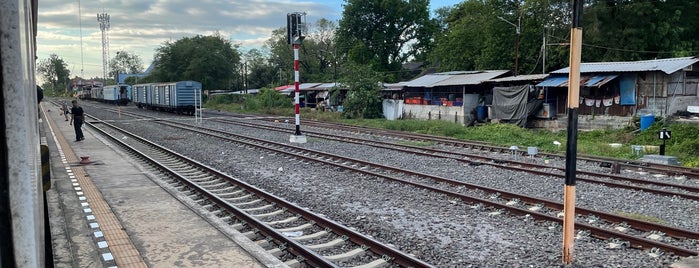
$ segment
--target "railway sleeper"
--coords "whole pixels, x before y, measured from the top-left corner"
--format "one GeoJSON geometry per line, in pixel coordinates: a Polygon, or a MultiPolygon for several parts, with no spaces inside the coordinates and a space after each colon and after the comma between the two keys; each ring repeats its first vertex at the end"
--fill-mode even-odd
{"type": "Polygon", "coordinates": [[[323,230],[312,234],[295,237],[291,238],[294,240],[299,241],[304,241],[308,240],[317,239],[330,233],[329,232],[324,230],[323,230]]]}
{"type": "Polygon", "coordinates": [[[241,234],[245,235],[248,239],[249,239],[254,241],[259,235],[257,231],[249,231],[241,234]]]}
{"type": "Polygon", "coordinates": [[[269,222],[264,222],[267,224],[271,226],[293,222],[301,218],[297,216],[294,216],[281,220],[269,222]]]}
{"type": "Polygon", "coordinates": [[[293,227],[286,228],[276,230],[279,232],[291,232],[298,231],[313,227],[314,225],[315,224],[308,222],[310,223],[307,223],[293,227]]]}
{"type": "Polygon", "coordinates": [[[252,205],[258,203],[262,201],[264,201],[264,199],[259,198],[248,202],[235,203],[231,203],[232,205],[237,206],[243,206],[252,205]]]}
{"type": "Polygon", "coordinates": [[[262,211],[273,208],[276,206],[273,204],[267,204],[262,206],[253,208],[243,209],[242,210],[249,213],[253,212],[262,211]]]}
{"type": "Polygon", "coordinates": [[[327,259],[331,261],[338,262],[344,261],[357,257],[364,255],[367,251],[365,249],[360,247],[361,248],[356,248],[347,252],[339,254],[327,256],[323,256],[327,259]]]}
{"type": "Polygon", "coordinates": [[[230,198],[230,196],[233,196],[238,195],[246,191],[242,189],[241,189],[231,192],[226,192],[232,190],[236,188],[235,186],[231,186],[233,187],[228,187],[224,189],[219,189],[209,190],[212,192],[217,193],[218,196],[222,198],[230,198]],[[219,194],[216,192],[224,192],[219,194]]]}
{"type": "Polygon", "coordinates": [[[284,253],[284,251],[277,247],[275,247],[266,251],[271,255],[276,256],[274,257],[280,258],[284,253]]]}
{"type": "Polygon", "coordinates": [[[344,243],[345,243],[346,240],[342,238],[337,238],[335,239],[325,243],[313,245],[307,245],[306,247],[313,250],[317,251],[326,249],[338,246],[344,243]]]}
{"type": "Polygon", "coordinates": [[[268,213],[260,214],[255,214],[251,215],[259,219],[262,218],[270,217],[278,215],[285,212],[285,210],[283,210],[279,209],[281,210],[276,210],[268,213]]]}
{"type": "Polygon", "coordinates": [[[239,201],[247,199],[253,197],[253,195],[251,194],[247,194],[239,197],[228,198],[225,198],[226,201],[234,203],[237,201],[239,201]]]}
{"type": "Polygon", "coordinates": [[[385,260],[383,259],[378,259],[369,263],[357,266],[354,266],[354,268],[377,268],[387,266],[390,264],[385,260]]]}

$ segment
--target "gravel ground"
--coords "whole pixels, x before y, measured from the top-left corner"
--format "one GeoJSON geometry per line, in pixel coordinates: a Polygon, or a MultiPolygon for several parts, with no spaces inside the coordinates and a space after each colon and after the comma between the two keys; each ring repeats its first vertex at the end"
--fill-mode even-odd
{"type": "MultiPolygon", "coordinates": [[[[534,221],[529,217],[504,214],[492,215],[493,209],[451,200],[443,195],[368,176],[347,172],[316,163],[301,163],[296,160],[261,151],[159,125],[130,120],[122,116],[117,125],[251,183],[347,225],[440,267],[560,267],[561,241],[561,226],[551,223],[534,221]]],[[[563,182],[559,179],[544,178],[526,173],[501,170],[487,166],[466,166],[459,162],[430,157],[424,157],[365,146],[341,143],[311,138],[303,147],[410,169],[454,179],[558,201],[562,199],[563,182]]],[[[669,225],[699,230],[699,219],[686,215],[699,215],[699,203],[581,182],[577,186],[578,204],[587,208],[637,213],[662,219],[669,225]]],[[[575,245],[575,267],[667,267],[676,257],[666,254],[655,257],[647,252],[628,248],[624,245],[618,249],[608,249],[608,241],[603,241],[581,234],[575,245]]],[[[288,143],[289,134],[205,122],[202,126],[215,127],[254,137],[288,143]]],[[[117,119],[114,114],[95,109],[87,113],[106,119],[117,119]]]]}

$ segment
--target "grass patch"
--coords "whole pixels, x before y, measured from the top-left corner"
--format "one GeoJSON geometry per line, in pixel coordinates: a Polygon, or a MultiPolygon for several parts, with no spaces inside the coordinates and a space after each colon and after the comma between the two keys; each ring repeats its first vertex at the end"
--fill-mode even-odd
{"type": "Polygon", "coordinates": [[[398,144],[410,146],[425,147],[427,147],[435,145],[435,142],[431,141],[399,141],[398,144]]]}
{"type": "Polygon", "coordinates": [[[613,213],[616,215],[643,221],[659,224],[663,224],[667,223],[663,220],[655,217],[639,214],[637,213],[630,213],[617,211],[613,213]]]}

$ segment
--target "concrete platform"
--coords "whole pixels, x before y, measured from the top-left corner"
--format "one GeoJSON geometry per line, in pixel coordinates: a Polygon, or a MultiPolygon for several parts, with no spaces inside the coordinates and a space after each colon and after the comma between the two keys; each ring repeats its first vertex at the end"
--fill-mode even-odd
{"type": "Polygon", "coordinates": [[[285,267],[282,263],[239,233],[235,234],[228,230],[220,230],[204,219],[157,184],[154,176],[106,140],[95,135],[89,127],[82,127],[86,139],[75,143],[73,127],[66,122],[55,106],[44,102],[42,106],[43,111],[42,136],[46,137],[51,150],[52,188],[47,192],[55,263],[56,267],[263,267],[285,267]],[[80,156],[89,156],[90,164],[80,164],[80,156]]]}
{"type": "Polygon", "coordinates": [[[644,155],[642,159],[640,159],[644,162],[652,163],[656,164],[675,165],[679,166],[680,164],[677,157],[672,156],[660,155],[644,155]]]}

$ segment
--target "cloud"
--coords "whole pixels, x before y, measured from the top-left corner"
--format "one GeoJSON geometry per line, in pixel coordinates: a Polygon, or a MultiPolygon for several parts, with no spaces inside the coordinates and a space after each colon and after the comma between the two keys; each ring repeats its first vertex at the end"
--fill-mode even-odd
{"type": "Polygon", "coordinates": [[[84,1],[41,0],[39,6],[38,31],[37,42],[39,59],[45,59],[51,54],[56,54],[68,63],[73,75],[80,75],[81,65],[87,77],[102,76],[102,36],[97,18],[97,13],[108,13],[110,18],[108,34],[110,58],[114,58],[115,51],[124,50],[138,54],[148,66],[152,60],[154,51],[166,41],[199,35],[210,35],[217,32],[236,44],[240,44],[245,48],[261,47],[275,29],[286,26],[286,13],[297,11],[307,12],[309,22],[322,18],[338,20],[341,7],[338,1],[329,1],[251,0],[205,0],[201,1],[183,0],[160,0],[144,1],[140,0],[84,1]],[[82,57],[81,52],[81,30],[82,32],[82,57]]]}

